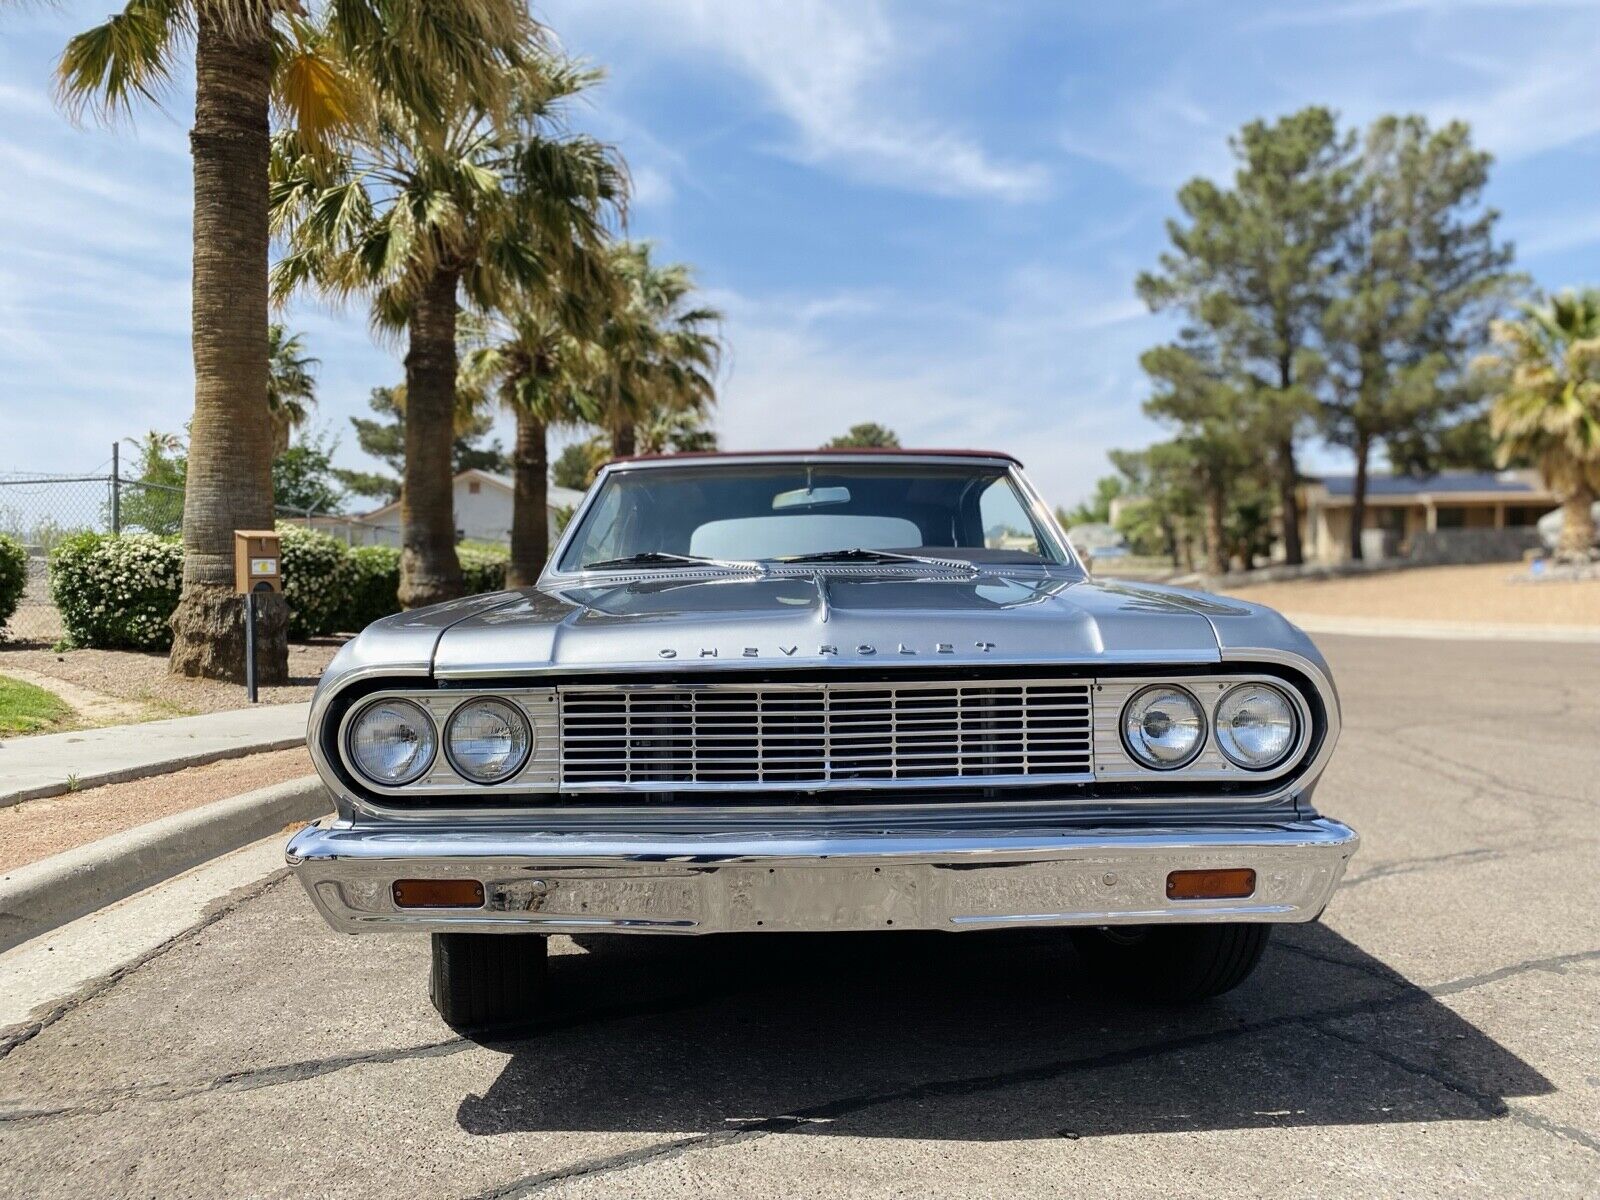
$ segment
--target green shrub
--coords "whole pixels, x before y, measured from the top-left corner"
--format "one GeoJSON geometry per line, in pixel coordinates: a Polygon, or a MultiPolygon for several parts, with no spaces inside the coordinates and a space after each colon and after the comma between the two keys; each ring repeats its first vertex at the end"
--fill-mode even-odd
{"type": "Polygon", "coordinates": [[[462,568],[466,594],[471,594],[496,591],[504,589],[509,556],[509,548],[482,543],[464,543],[458,547],[458,555],[462,568]]]}
{"type": "Polygon", "coordinates": [[[183,552],[178,539],[149,534],[109,535],[85,533],[66,538],[55,547],[49,558],[50,591],[60,613],[67,640],[80,647],[148,649],[165,649],[172,641],[169,619],[176,608],[181,587],[183,552]]]}
{"type": "Polygon", "coordinates": [[[27,552],[19,541],[5,534],[0,534],[0,632],[15,611],[19,603],[25,586],[27,566],[27,552]]]}
{"type": "Polygon", "coordinates": [[[347,580],[337,623],[341,632],[358,632],[374,621],[401,610],[397,598],[399,580],[400,551],[395,547],[376,545],[355,548],[349,551],[347,580]]]}
{"type": "Polygon", "coordinates": [[[349,548],[341,541],[327,534],[289,523],[277,526],[281,541],[283,590],[289,609],[288,635],[297,640],[334,633],[343,629],[342,617],[350,584],[349,548]]]}
{"type": "MultiPolygon", "coordinates": [[[[394,547],[373,545],[349,550],[342,602],[338,610],[336,629],[346,632],[358,632],[374,621],[400,611],[397,595],[399,586],[401,551],[394,547]]],[[[503,590],[509,554],[508,548],[480,542],[463,542],[457,548],[467,594],[503,590]]]]}

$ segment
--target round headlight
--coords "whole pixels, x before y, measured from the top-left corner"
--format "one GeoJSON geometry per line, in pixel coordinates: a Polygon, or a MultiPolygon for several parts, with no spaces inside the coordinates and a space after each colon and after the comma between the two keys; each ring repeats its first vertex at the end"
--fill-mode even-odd
{"type": "Polygon", "coordinates": [[[1199,753],[1205,739],[1205,721],[1199,702],[1187,691],[1176,686],[1158,685],[1145,688],[1130,699],[1122,713],[1123,741],[1130,754],[1143,765],[1156,769],[1172,769],[1185,765],[1199,753]]]}
{"type": "Polygon", "coordinates": [[[437,738],[433,722],[417,704],[401,699],[384,699],[373,702],[359,712],[350,724],[347,741],[350,757],[356,768],[372,782],[386,786],[400,786],[419,779],[432,765],[437,747],[437,738]]]}
{"type": "Polygon", "coordinates": [[[499,782],[516,774],[525,763],[532,747],[532,733],[526,719],[519,710],[506,701],[493,698],[468,701],[455,710],[447,723],[445,737],[447,755],[453,767],[467,779],[484,784],[499,782]]]}
{"type": "Polygon", "coordinates": [[[1246,769],[1263,770],[1282,762],[1294,745],[1298,730],[1296,711],[1288,697],[1277,688],[1266,684],[1249,683],[1236,686],[1224,695],[1217,707],[1215,717],[1217,741],[1225,756],[1236,765],[1246,769]]]}

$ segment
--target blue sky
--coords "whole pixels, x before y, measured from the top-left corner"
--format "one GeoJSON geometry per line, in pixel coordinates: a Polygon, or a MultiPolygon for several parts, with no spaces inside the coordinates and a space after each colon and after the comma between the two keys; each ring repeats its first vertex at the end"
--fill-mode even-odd
{"type": "MultiPolygon", "coordinates": [[[[1136,357],[1171,328],[1138,305],[1131,282],[1159,253],[1174,191],[1188,176],[1228,171],[1227,134],[1246,120],[1325,102],[1356,124],[1388,110],[1467,119],[1497,160],[1491,195],[1524,268],[1546,289],[1600,281],[1600,5],[1592,0],[1386,0],[1092,4],[1042,0],[553,0],[536,8],[571,50],[611,71],[577,121],[623,148],[638,187],[630,231],[691,264],[728,319],[729,357],[718,424],[726,447],[812,446],[861,419],[890,424],[908,444],[988,445],[1019,452],[1050,499],[1070,503],[1107,470],[1104,451],[1159,436],[1138,412],[1145,390],[1136,357]]],[[[8,9],[0,19],[0,175],[7,183],[7,218],[0,229],[0,470],[81,471],[105,462],[113,439],[182,427],[192,399],[188,352],[189,106],[185,89],[126,129],[73,128],[50,104],[48,73],[66,35],[100,18],[111,1],[8,9]]],[[[363,411],[368,388],[401,377],[395,350],[371,343],[363,315],[301,302],[286,315],[322,360],[320,421],[343,437],[341,461],[360,464],[345,418],[363,411]]],[[[1312,448],[1312,464],[1337,470],[1338,455],[1312,448]]]]}

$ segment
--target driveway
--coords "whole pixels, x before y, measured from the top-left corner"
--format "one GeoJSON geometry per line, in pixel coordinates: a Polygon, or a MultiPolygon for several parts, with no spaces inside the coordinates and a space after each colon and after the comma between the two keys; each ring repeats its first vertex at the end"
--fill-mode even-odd
{"type": "Polygon", "coordinates": [[[340,938],[325,929],[292,881],[259,885],[135,970],[101,987],[0,1060],[0,1194],[20,1196],[747,1196],[1372,1195],[1597,1196],[1600,1176],[1600,647],[1326,638],[1346,703],[1346,735],[1317,799],[1363,832],[1366,843],[1322,924],[1280,928],[1258,973],[1241,989],[1203,1008],[1179,1012],[1109,1000],[1082,986],[1064,937],[1053,933],[552,943],[556,1008],[516,1038],[481,1043],[450,1036],[425,1001],[426,945],[417,938],[340,938]]]}

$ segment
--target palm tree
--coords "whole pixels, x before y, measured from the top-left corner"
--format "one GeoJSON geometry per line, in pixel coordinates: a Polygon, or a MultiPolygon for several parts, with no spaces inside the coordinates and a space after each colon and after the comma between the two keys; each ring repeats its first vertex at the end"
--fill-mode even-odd
{"type": "Polygon", "coordinates": [[[280,297],[308,285],[337,298],[359,294],[371,297],[374,326],[406,339],[406,409],[400,601],[409,608],[461,595],[462,581],[455,545],[450,449],[458,373],[457,333],[463,297],[476,309],[488,312],[520,295],[547,293],[558,276],[571,289],[585,291],[598,273],[607,212],[621,204],[627,181],[613,150],[589,137],[569,135],[561,124],[562,103],[595,81],[596,75],[544,53],[526,56],[511,80],[511,103],[501,115],[461,92],[438,128],[418,120],[410,107],[372,95],[373,122],[335,156],[309,154],[293,134],[279,135],[273,159],[273,212],[288,249],[275,269],[274,285],[280,297]]]}
{"type": "MultiPolygon", "coordinates": [[[[513,461],[514,496],[507,587],[525,587],[536,581],[549,555],[548,502],[548,433],[553,429],[577,427],[597,420],[602,413],[590,387],[594,373],[594,346],[580,337],[594,328],[582,309],[562,315],[552,303],[529,302],[493,315],[470,339],[478,344],[464,358],[463,373],[472,386],[494,394],[515,418],[516,434],[513,461]]],[[[559,297],[570,300],[571,294],[557,291],[559,297]]]]}
{"type": "Polygon", "coordinates": [[[637,453],[637,428],[674,412],[704,417],[715,403],[715,375],[721,358],[721,341],[716,329],[723,315],[715,308],[690,303],[695,287],[690,269],[682,264],[654,264],[649,244],[622,243],[615,250],[612,267],[624,284],[624,302],[607,318],[597,339],[606,362],[599,388],[606,405],[608,431],[613,453],[621,458],[637,453]]]}
{"type": "MultiPolygon", "coordinates": [[[[69,40],[56,70],[61,101],[73,113],[91,110],[107,120],[129,113],[136,102],[157,100],[177,69],[182,50],[193,44],[195,72],[192,340],[196,385],[183,528],[185,556],[182,596],[172,621],[175,636],[169,664],[174,673],[240,680],[244,673],[243,607],[233,588],[233,530],[269,526],[273,518],[271,426],[268,411],[268,165],[271,110],[318,148],[360,118],[349,85],[354,76],[367,76],[423,113],[440,113],[445,99],[441,77],[491,98],[501,95],[503,66],[518,59],[536,29],[519,0],[464,0],[447,6],[427,0],[328,0],[324,24],[313,30],[296,5],[274,0],[129,0],[123,11],[69,40]]],[[[263,603],[258,652],[262,682],[287,680],[286,607],[274,596],[263,603]]]]}
{"type": "Polygon", "coordinates": [[[293,431],[303,426],[308,419],[310,406],[315,404],[315,380],[312,368],[320,363],[320,359],[304,354],[303,334],[289,334],[284,324],[271,323],[268,330],[269,358],[267,400],[272,426],[274,456],[280,455],[288,448],[293,431]]]}
{"type": "Polygon", "coordinates": [[[1566,292],[1543,305],[1523,305],[1521,320],[1494,322],[1491,333],[1505,351],[1476,364],[1499,390],[1489,417],[1500,463],[1529,460],[1537,465],[1547,485],[1563,496],[1563,527],[1556,555],[1565,560],[1588,560],[1596,533],[1592,507],[1600,490],[1600,288],[1566,292]]]}

